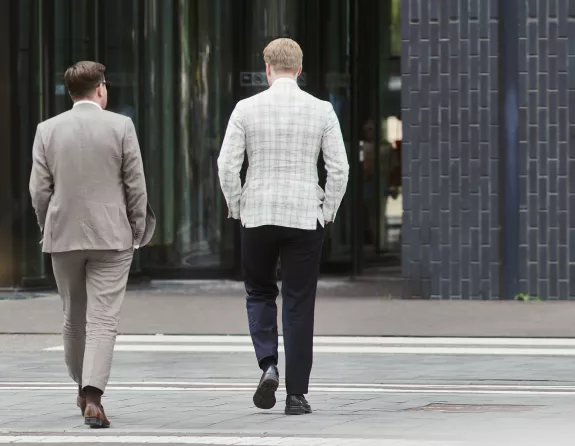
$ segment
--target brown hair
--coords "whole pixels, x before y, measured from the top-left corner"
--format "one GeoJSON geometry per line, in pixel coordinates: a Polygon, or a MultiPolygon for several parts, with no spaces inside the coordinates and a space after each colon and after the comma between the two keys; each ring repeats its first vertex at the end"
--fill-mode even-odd
{"type": "Polygon", "coordinates": [[[302,64],[303,54],[301,48],[298,43],[291,39],[287,38],[279,38],[268,44],[263,53],[265,62],[275,69],[281,71],[286,71],[295,72],[302,64]]]}
{"type": "Polygon", "coordinates": [[[98,84],[105,81],[105,75],[106,67],[100,63],[89,61],[80,61],[67,69],[64,76],[64,82],[72,98],[81,98],[89,96],[98,86],[98,84]]]}

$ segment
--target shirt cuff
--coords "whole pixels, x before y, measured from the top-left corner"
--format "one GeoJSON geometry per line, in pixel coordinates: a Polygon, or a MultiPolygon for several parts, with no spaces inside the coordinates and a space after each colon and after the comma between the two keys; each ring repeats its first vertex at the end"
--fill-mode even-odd
{"type": "Polygon", "coordinates": [[[336,216],[336,212],[331,211],[327,210],[324,209],[323,216],[324,214],[324,221],[328,223],[330,223],[334,221],[336,216]]]}
{"type": "Polygon", "coordinates": [[[238,211],[233,211],[230,209],[229,208],[228,217],[229,218],[230,218],[238,220],[240,219],[240,212],[238,211]]]}

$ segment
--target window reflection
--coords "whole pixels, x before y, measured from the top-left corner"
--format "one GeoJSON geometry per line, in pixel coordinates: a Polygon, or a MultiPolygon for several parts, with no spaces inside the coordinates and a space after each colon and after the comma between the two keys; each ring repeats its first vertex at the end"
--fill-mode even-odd
{"type": "Polygon", "coordinates": [[[231,41],[229,17],[224,10],[230,7],[230,1],[208,0],[199,0],[192,2],[181,0],[178,4],[179,29],[178,38],[181,51],[179,66],[177,97],[177,107],[179,115],[179,139],[176,168],[176,176],[179,184],[176,212],[176,260],[178,264],[199,267],[231,266],[233,246],[227,245],[224,249],[223,240],[224,203],[219,188],[216,163],[225,126],[233,105],[229,99],[231,91],[222,91],[231,72],[231,65],[224,60],[231,57],[229,45],[231,41]]]}
{"type": "MultiPolygon", "coordinates": [[[[304,51],[305,81],[300,84],[304,90],[333,104],[341,125],[350,161],[360,155],[357,138],[364,141],[366,164],[351,182],[335,223],[328,228],[322,261],[348,268],[356,254],[352,229],[360,224],[368,234],[357,242],[364,256],[397,250],[401,219],[401,120],[399,55],[400,51],[399,12],[400,0],[224,0],[59,0],[44,2],[22,0],[17,3],[19,12],[18,99],[19,162],[21,171],[29,171],[31,139],[37,122],[69,109],[72,104],[63,85],[64,70],[78,60],[99,60],[108,67],[107,77],[112,81],[108,109],[130,117],[136,124],[146,171],[149,198],[159,219],[151,246],[139,253],[138,267],[152,271],[174,270],[172,277],[182,277],[181,269],[205,268],[225,274],[235,265],[239,239],[234,230],[235,224],[226,218],[227,209],[218,184],[216,162],[227,121],[237,101],[266,89],[266,83],[241,84],[240,73],[263,73],[262,50],[271,39],[287,35],[299,41],[304,51]],[[370,120],[380,123],[378,149],[363,127],[370,120]],[[352,36],[357,38],[357,73],[352,70],[352,36]],[[353,79],[359,79],[358,91],[352,91],[353,79]],[[354,221],[361,212],[361,222],[354,221]]],[[[37,278],[50,276],[49,265],[39,251],[37,227],[32,209],[22,206],[21,276],[37,278]]],[[[20,202],[27,203],[27,187],[23,184],[20,202]]],[[[321,159],[318,165],[321,183],[326,179],[321,159]]]]}
{"type": "Polygon", "coordinates": [[[40,236],[35,213],[30,204],[28,185],[29,174],[32,164],[32,155],[31,150],[37,123],[46,118],[48,112],[43,89],[50,85],[46,82],[47,74],[43,69],[40,48],[40,25],[44,11],[42,4],[31,0],[23,0],[14,4],[18,9],[18,35],[17,70],[18,74],[16,96],[19,104],[18,113],[15,119],[19,124],[13,127],[17,133],[16,139],[20,145],[13,155],[18,164],[19,176],[17,199],[18,222],[15,233],[15,249],[18,253],[13,265],[20,276],[20,284],[24,286],[36,286],[43,283],[49,270],[48,259],[41,252],[39,243],[40,236]]]}
{"type": "MultiPolygon", "coordinates": [[[[65,70],[77,61],[86,60],[93,60],[96,56],[95,52],[96,46],[96,30],[94,16],[94,2],[89,0],[54,0],[54,9],[58,13],[54,15],[54,25],[46,24],[54,33],[53,63],[54,69],[54,108],[51,112],[58,114],[63,112],[70,108],[72,103],[66,91],[63,80],[65,70]]],[[[116,33],[115,29],[109,30],[116,33]]]]}
{"type": "Polygon", "coordinates": [[[99,59],[108,67],[106,75],[112,84],[111,90],[108,99],[108,110],[130,117],[138,126],[139,86],[138,65],[139,43],[137,30],[139,7],[139,1],[128,1],[100,0],[100,7],[103,13],[103,26],[99,26],[100,30],[106,30],[99,34],[99,59]]]}
{"type": "Polygon", "coordinates": [[[140,265],[154,269],[161,268],[202,267],[219,268],[231,266],[233,242],[225,230],[222,199],[217,178],[216,160],[227,118],[234,104],[230,81],[232,70],[231,2],[227,0],[122,0],[55,0],[54,31],[55,52],[54,57],[54,114],[70,109],[71,103],[63,84],[63,74],[66,68],[78,60],[97,59],[108,67],[107,75],[112,83],[109,99],[108,109],[132,118],[137,128],[145,166],[149,199],[158,216],[157,228],[149,249],[144,250],[140,265]]]}
{"type": "MultiPolygon", "coordinates": [[[[328,96],[323,99],[330,100],[339,119],[343,137],[348,151],[348,159],[355,155],[350,153],[351,141],[351,57],[350,36],[351,28],[350,4],[349,0],[335,0],[321,3],[321,20],[325,21],[324,32],[322,36],[323,58],[322,64],[325,69],[324,86],[328,96]]],[[[333,226],[329,228],[324,246],[324,260],[331,262],[351,262],[351,224],[353,208],[352,203],[351,184],[338,212],[338,216],[333,226]]]]}

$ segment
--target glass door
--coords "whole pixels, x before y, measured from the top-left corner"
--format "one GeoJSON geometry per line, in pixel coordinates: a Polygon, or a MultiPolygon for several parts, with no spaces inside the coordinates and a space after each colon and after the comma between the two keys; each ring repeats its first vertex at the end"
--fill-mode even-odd
{"type": "MultiPolygon", "coordinates": [[[[317,91],[320,98],[331,102],[339,120],[350,163],[354,157],[352,127],[352,34],[352,2],[348,0],[322,0],[320,4],[320,30],[321,34],[320,65],[321,88],[317,91]]],[[[326,238],[324,243],[322,264],[324,272],[340,272],[349,271],[352,261],[353,234],[352,230],[354,211],[353,189],[351,183],[340,207],[335,223],[327,227],[326,238]]],[[[325,184],[326,175],[323,159],[319,159],[320,181],[323,188],[325,184]]]]}
{"type": "Polygon", "coordinates": [[[398,265],[401,248],[401,233],[403,208],[402,199],[402,179],[401,156],[402,134],[401,109],[401,78],[400,65],[401,43],[400,16],[400,0],[388,0],[384,2],[377,2],[380,8],[377,12],[378,24],[376,29],[378,45],[376,49],[377,65],[378,69],[376,83],[378,91],[377,98],[377,107],[379,118],[379,158],[375,167],[379,180],[379,190],[374,207],[379,216],[373,219],[378,235],[375,241],[376,260],[380,263],[398,265]]]}
{"type": "Polygon", "coordinates": [[[352,69],[354,92],[352,103],[355,152],[356,160],[352,160],[351,190],[354,195],[354,245],[352,251],[352,272],[356,276],[376,267],[377,272],[382,265],[394,265],[399,263],[399,244],[402,208],[401,197],[401,143],[400,94],[399,59],[396,54],[398,38],[399,1],[394,0],[376,1],[354,1],[353,13],[353,65],[352,69]]]}
{"type": "Polygon", "coordinates": [[[360,275],[373,266],[399,263],[399,235],[401,224],[401,173],[400,152],[401,126],[400,119],[400,87],[398,50],[401,42],[399,27],[399,0],[351,0],[327,1],[321,3],[322,27],[322,73],[325,77],[323,98],[331,101],[339,117],[347,147],[350,166],[350,178],[347,192],[336,223],[329,231],[324,248],[324,270],[360,275]]]}

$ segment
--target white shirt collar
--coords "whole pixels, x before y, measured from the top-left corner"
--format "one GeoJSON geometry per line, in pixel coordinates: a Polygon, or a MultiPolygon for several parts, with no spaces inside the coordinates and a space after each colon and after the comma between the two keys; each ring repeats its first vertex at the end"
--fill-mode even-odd
{"type": "Polygon", "coordinates": [[[286,77],[282,77],[275,79],[272,85],[280,84],[284,83],[289,84],[298,85],[296,80],[292,78],[286,77]]]}
{"type": "Polygon", "coordinates": [[[93,101],[87,100],[81,100],[74,103],[73,107],[84,104],[90,104],[94,105],[102,110],[102,107],[97,103],[93,101]]]}

